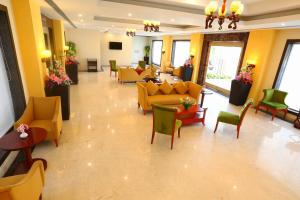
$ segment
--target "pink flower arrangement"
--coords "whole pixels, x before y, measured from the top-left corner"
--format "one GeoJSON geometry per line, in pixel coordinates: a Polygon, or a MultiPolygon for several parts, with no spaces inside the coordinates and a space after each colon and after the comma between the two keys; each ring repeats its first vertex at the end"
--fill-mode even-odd
{"type": "Polygon", "coordinates": [[[29,129],[29,126],[26,124],[21,124],[17,129],[17,131],[22,133],[29,129]]]}
{"type": "Polygon", "coordinates": [[[192,67],[192,59],[190,58],[186,60],[184,66],[185,67],[192,67]]]}
{"type": "Polygon", "coordinates": [[[46,87],[51,88],[55,86],[61,86],[70,85],[71,83],[71,81],[67,74],[66,74],[63,66],[56,64],[56,66],[51,68],[49,68],[49,75],[46,80],[46,87]]]}
{"type": "Polygon", "coordinates": [[[252,71],[255,67],[255,65],[248,65],[246,68],[242,69],[241,69],[240,73],[236,76],[236,80],[239,81],[243,82],[245,84],[252,84],[253,82],[253,73],[252,71]]]}
{"type": "Polygon", "coordinates": [[[77,64],[80,62],[77,61],[75,56],[67,56],[66,61],[66,66],[73,64],[77,64]]]}

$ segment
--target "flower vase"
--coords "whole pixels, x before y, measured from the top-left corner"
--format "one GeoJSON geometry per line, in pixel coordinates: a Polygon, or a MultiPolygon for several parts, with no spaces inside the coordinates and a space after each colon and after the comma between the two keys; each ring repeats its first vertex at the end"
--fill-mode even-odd
{"type": "Polygon", "coordinates": [[[185,110],[187,110],[192,106],[190,104],[183,104],[185,110]]]}
{"type": "Polygon", "coordinates": [[[28,137],[28,133],[27,133],[24,131],[23,130],[19,136],[21,139],[24,139],[28,137]]]}

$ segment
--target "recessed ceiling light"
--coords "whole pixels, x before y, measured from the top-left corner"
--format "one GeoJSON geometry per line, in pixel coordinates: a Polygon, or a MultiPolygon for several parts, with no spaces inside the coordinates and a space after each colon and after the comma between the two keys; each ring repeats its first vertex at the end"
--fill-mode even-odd
{"type": "Polygon", "coordinates": [[[78,15],[78,17],[82,17],[83,16],[80,12],[78,15]]]}
{"type": "Polygon", "coordinates": [[[171,22],[175,22],[175,18],[174,20],[172,17],[171,22]]]}
{"type": "Polygon", "coordinates": [[[132,13],[128,13],[128,16],[131,17],[132,15],[132,13]]]}
{"type": "Polygon", "coordinates": [[[80,18],[80,22],[83,22],[85,20],[81,19],[80,18]]]}
{"type": "Polygon", "coordinates": [[[281,23],[281,26],[285,26],[286,24],[285,23],[281,23]]]}
{"type": "Polygon", "coordinates": [[[114,27],[114,25],[111,25],[111,27],[114,27]]]}

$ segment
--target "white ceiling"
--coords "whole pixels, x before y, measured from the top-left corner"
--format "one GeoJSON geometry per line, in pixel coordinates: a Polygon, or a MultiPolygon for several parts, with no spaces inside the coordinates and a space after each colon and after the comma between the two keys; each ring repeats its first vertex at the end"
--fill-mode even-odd
{"type": "MultiPolygon", "coordinates": [[[[115,33],[124,33],[127,28],[136,28],[138,35],[146,35],[150,36],[154,35],[171,34],[189,34],[195,32],[210,32],[218,31],[217,21],[214,22],[214,29],[208,31],[204,29],[205,17],[202,13],[196,14],[173,10],[150,7],[142,6],[140,4],[136,5],[98,0],[53,0],[63,11],[68,17],[78,28],[95,29],[103,32],[107,31],[115,33]],[[169,27],[161,26],[161,33],[147,33],[143,31],[143,19],[153,20],[156,20],[166,24],[181,25],[192,25],[197,27],[185,29],[178,27],[169,27]],[[95,16],[108,18],[112,18],[114,22],[109,20],[103,21],[94,20],[95,16]],[[133,23],[125,22],[122,20],[136,20],[139,24],[133,23]],[[78,17],[80,13],[83,17],[78,17]]],[[[300,0],[241,0],[245,5],[245,9],[244,16],[251,16],[294,8],[300,8],[300,0]]],[[[300,27],[300,14],[294,15],[249,21],[241,21],[238,25],[238,30],[243,30],[259,28],[272,28],[295,27],[300,27]]],[[[179,8],[192,9],[203,9],[210,0],[141,0],[141,2],[161,4],[161,3],[179,8]]],[[[60,15],[43,0],[36,0],[41,3],[42,9],[42,13],[51,18],[63,19],[60,15]]],[[[70,27],[69,23],[65,21],[66,26],[70,27]]],[[[228,31],[225,24],[224,27],[224,31],[228,31]]],[[[228,0],[228,5],[230,4],[231,0],[228,0]]],[[[129,2],[125,0],[123,2],[129,2]]],[[[221,5],[221,0],[219,1],[221,5]]]]}

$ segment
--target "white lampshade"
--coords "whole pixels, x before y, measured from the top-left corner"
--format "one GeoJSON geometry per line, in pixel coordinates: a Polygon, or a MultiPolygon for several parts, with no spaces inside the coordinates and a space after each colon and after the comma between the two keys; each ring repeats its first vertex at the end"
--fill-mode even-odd
{"type": "Polygon", "coordinates": [[[242,1],[237,0],[233,0],[235,1],[232,1],[230,8],[230,12],[232,13],[236,13],[238,15],[242,14],[242,13],[244,9],[244,5],[240,2],[242,1]]]}
{"type": "Polygon", "coordinates": [[[226,16],[227,12],[227,11],[226,7],[223,14],[222,11],[222,7],[220,7],[218,13],[219,16],[224,16],[222,17],[226,16]]]}
{"type": "Polygon", "coordinates": [[[205,14],[208,15],[212,14],[212,13],[216,12],[216,11],[218,7],[218,2],[216,1],[212,1],[206,6],[205,10],[205,14]]]}

